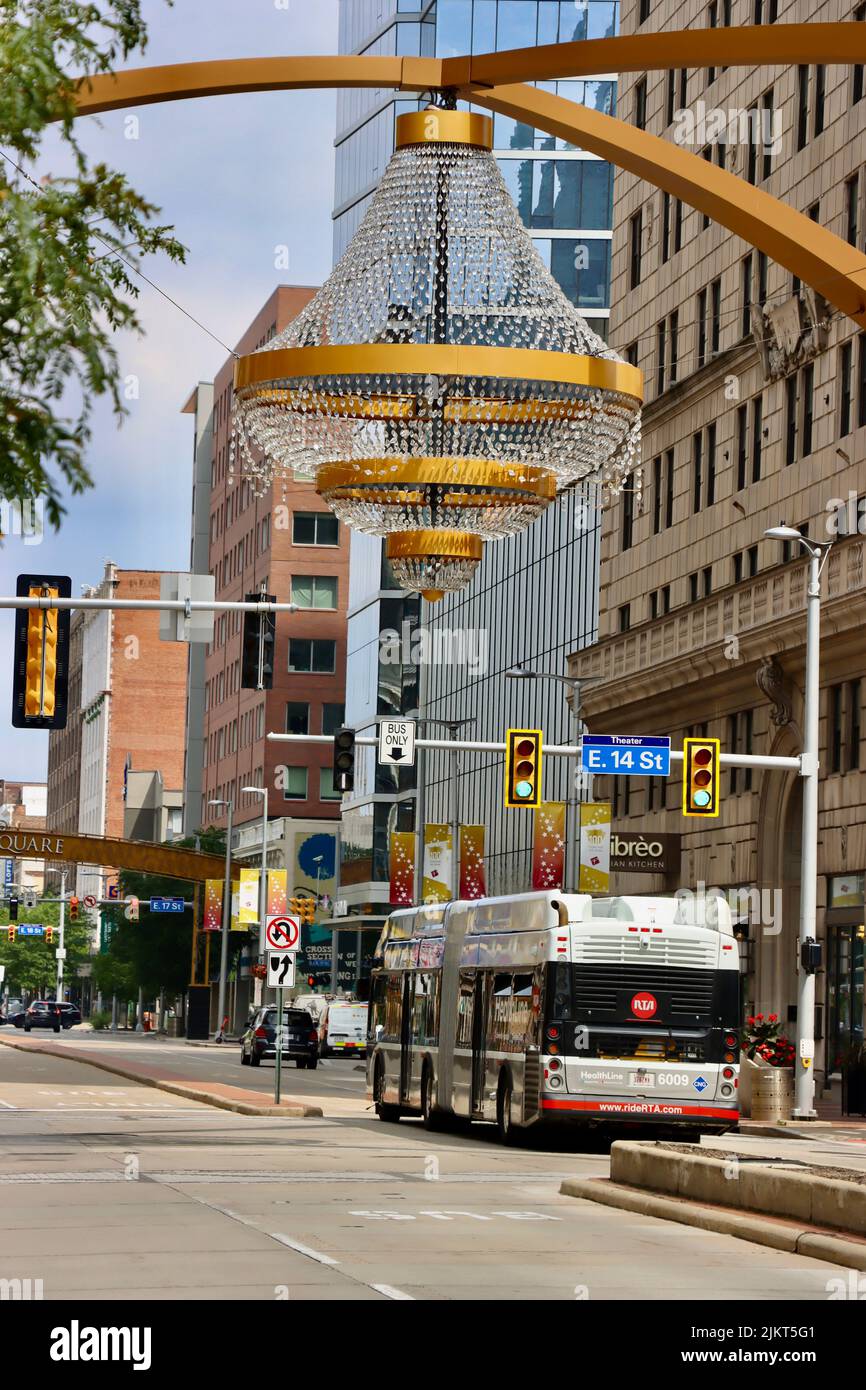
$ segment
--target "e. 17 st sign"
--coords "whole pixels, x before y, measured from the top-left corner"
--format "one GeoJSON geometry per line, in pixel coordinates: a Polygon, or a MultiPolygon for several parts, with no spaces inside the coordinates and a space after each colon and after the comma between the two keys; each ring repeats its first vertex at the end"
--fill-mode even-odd
{"type": "Polygon", "coordinates": [[[582,742],[581,767],[586,772],[600,774],[658,776],[668,776],[670,772],[670,737],[650,736],[584,735],[582,742]]]}

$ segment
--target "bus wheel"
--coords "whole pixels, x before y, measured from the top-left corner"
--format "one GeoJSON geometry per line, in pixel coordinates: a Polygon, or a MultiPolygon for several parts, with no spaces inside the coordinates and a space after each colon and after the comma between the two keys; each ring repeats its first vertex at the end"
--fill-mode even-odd
{"type": "Polygon", "coordinates": [[[376,1077],[374,1090],[375,1110],[377,1117],[381,1120],[387,1122],[395,1122],[400,1120],[400,1107],[384,1102],[385,1076],[383,1067],[379,1066],[376,1071],[376,1077]]]}
{"type": "Polygon", "coordinates": [[[510,1074],[505,1071],[500,1080],[497,1096],[496,1124],[500,1142],[507,1145],[512,1145],[516,1142],[517,1134],[512,1124],[511,1111],[513,1089],[510,1074]]]}
{"type": "Polygon", "coordinates": [[[434,1080],[432,1067],[428,1064],[424,1070],[422,1081],[421,1102],[422,1118],[425,1129],[429,1131],[438,1131],[444,1127],[444,1118],[434,1107],[434,1080]]]}

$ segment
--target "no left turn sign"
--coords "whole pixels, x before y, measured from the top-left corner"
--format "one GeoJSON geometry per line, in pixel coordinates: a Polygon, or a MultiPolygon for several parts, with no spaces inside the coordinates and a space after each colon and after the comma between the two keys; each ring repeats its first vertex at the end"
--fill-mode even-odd
{"type": "Polygon", "coordinates": [[[301,925],[299,920],[286,916],[273,916],[268,919],[266,929],[266,938],[268,949],[276,951],[296,952],[300,943],[301,931],[301,925]]]}

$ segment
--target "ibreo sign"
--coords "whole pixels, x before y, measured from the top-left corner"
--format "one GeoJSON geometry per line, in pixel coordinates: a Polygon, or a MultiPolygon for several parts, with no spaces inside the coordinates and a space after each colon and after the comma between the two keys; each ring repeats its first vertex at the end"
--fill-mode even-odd
{"type": "Polygon", "coordinates": [[[670,873],[679,871],[681,854],[681,842],[679,834],[645,833],[638,831],[626,835],[615,832],[611,833],[610,850],[610,871],[652,873],[670,873]]]}

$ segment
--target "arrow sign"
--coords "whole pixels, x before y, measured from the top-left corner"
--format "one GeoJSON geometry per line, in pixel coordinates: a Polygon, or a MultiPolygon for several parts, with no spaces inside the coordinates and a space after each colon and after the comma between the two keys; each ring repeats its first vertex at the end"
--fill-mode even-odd
{"type": "Polygon", "coordinates": [[[415,762],[415,746],[416,722],[411,720],[381,720],[378,726],[378,761],[380,765],[389,766],[394,765],[413,766],[415,762]]]}
{"type": "Polygon", "coordinates": [[[269,987],[281,989],[294,987],[295,981],[295,955],[282,950],[268,952],[267,969],[267,983],[269,987]]]}
{"type": "Polygon", "coordinates": [[[96,897],[92,895],[88,895],[83,900],[84,906],[89,909],[96,907],[97,903],[96,897]]]}
{"type": "Polygon", "coordinates": [[[282,915],[276,915],[268,918],[266,930],[266,943],[270,951],[279,952],[296,952],[300,943],[301,931],[300,920],[282,915]]]}

